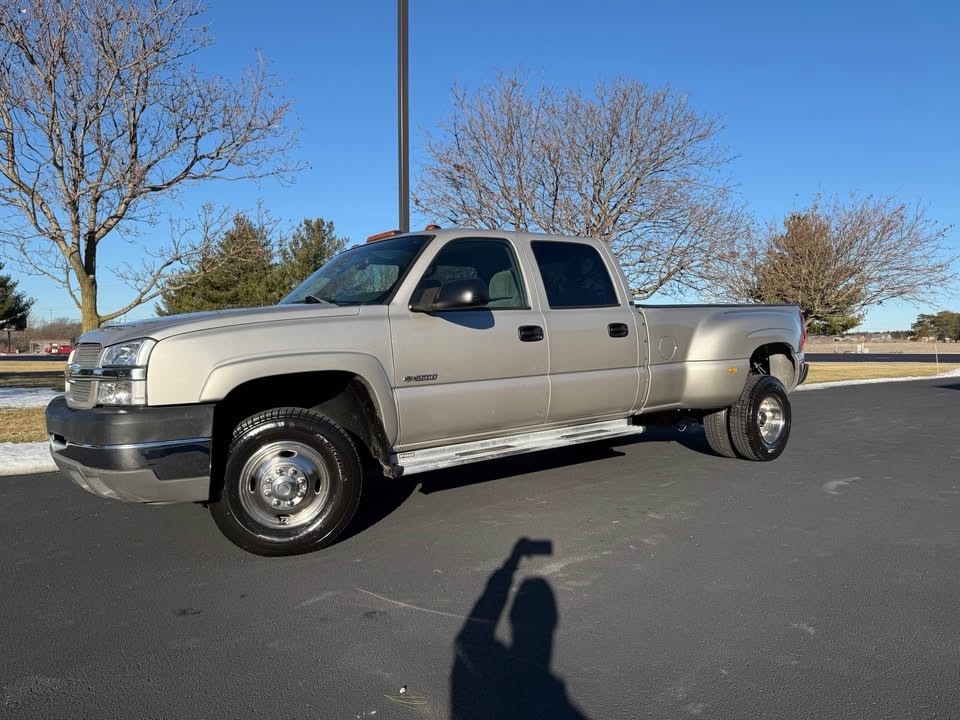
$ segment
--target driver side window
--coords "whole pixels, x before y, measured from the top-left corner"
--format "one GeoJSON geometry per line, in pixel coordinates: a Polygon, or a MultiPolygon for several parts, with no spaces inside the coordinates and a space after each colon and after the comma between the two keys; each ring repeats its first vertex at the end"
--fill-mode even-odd
{"type": "Polygon", "coordinates": [[[444,283],[454,280],[473,278],[479,279],[487,285],[490,301],[486,307],[490,309],[529,309],[522,278],[513,250],[505,240],[464,238],[452,241],[443,247],[428,268],[413,294],[411,303],[429,302],[431,298],[444,283]]]}

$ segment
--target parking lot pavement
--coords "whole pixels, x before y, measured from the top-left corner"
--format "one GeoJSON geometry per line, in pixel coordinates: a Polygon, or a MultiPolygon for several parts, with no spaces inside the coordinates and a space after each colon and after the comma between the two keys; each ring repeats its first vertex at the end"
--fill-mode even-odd
{"type": "Polygon", "coordinates": [[[777,463],[746,463],[708,455],[700,432],[654,432],[638,442],[575,448],[421,476],[422,485],[379,483],[377,499],[365,505],[354,534],[330,549],[298,558],[264,559],[245,554],[220,537],[205,510],[197,506],[146,507],[116,504],[88,496],[57,474],[0,479],[0,716],[7,718],[571,718],[960,718],[960,572],[960,471],[956,427],[960,382],[955,379],[834,389],[797,394],[792,443],[777,463]]]}

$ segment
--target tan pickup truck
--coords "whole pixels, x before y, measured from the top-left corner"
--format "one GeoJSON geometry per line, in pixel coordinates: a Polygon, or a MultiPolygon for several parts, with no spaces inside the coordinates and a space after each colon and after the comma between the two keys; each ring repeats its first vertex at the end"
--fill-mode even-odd
{"type": "Polygon", "coordinates": [[[625,277],[605,244],[594,239],[476,230],[441,230],[389,236],[346,250],[316,272],[277,306],[176,316],[103,328],[83,334],[69,359],[65,397],[53,400],[46,412],[52,454],[59,467],[81,487],[107,498],[139,502],[203,502],[227,537],[248,551],[266,555],[296,554],[332,543],[349,523],[360,500],[365,468],[372,466],[393,477],[514,454],[638,433],[649,423],[693,418],[703,423],[710,446],[720,456],[772,461],[784,450],[792,426],[788,395],[805,377],[803,321],[796,306],[652,306],[633,303],[625,277]]]}

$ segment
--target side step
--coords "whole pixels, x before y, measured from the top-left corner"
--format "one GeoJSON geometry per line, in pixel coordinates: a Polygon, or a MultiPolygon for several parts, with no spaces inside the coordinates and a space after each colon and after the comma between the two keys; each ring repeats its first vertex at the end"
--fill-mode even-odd
{"type": "Polygon", "coordinates": [[[393,464],[402,468],[402,474],[407,475],[535,451],[642,433],[645,427],[631,424],[628,418],[557,428],[421,450],[398,453],[393,464]]]}

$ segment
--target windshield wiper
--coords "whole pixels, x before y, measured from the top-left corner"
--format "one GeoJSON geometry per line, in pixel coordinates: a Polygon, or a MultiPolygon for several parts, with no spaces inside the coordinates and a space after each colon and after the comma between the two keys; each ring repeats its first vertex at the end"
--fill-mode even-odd
{"type": "Polygon", "coordinates": [[[306,295],[304,298],[303,303],[308,304],[336,304],[335,300],[331,298],[323,297],[319,297],[312,295],[306,295]]]}

